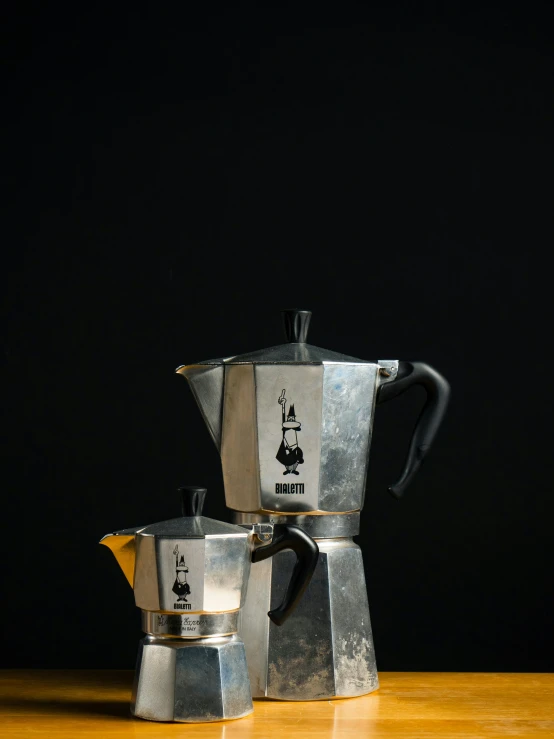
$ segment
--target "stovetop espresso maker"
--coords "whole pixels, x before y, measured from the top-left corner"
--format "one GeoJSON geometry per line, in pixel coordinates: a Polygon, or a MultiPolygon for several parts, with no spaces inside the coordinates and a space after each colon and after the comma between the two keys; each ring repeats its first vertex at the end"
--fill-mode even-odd
{"type": "Polygon", "coordinates": [[[298,608],[278,631],[265,615],[282,597],[294,562],[289,552],[281,552],[271,560],[253,564],[239,631],[244,639],[253,695],[294,701],[357,696],[376,690],[378,681],[361,551],[352,538],[359,533],[359,515],[363,506],[370,444],[375,407],[417,384],[424,386],[428,397],[414,430],[401,478],[389,488],[393,496],[400,497],[418,470],[432,444],[449,402],[449,385],[442,376],[427,364],[394,360],[365,361],[306,344],[310,311],[288,310],[282,313],[288,343],[248,354],[200,362],[176,369],[186,377],[213,439],[221,455],[226,502],[238,524],[286,523],[298,525],[319,543],[319,560],[313,577],[298,608]]]}
{"type": "Polygon", "coordinates": [[[264,561],[286,548],[296,553],[296,564],[285,595],[278,606],[263,618],[277,625],[284,623],[299,602],[316,566],[318,555],[317,544],[298,527],[285,525],[259,524],[237,526],[201,516],[206,489],[194,487],[179,488],[181,494],[183,516],[147,526],[121,530],[103,537],[101,543],[111,549],[134,592],[136,604],[142,611],[142,629],[148,635],[140,642],[130,713],[141,718],[160,721],[200,722],[239,718],[253,711],[244,645],[237,633],[239,609],[244,604],[251,562],[264,561]]]}

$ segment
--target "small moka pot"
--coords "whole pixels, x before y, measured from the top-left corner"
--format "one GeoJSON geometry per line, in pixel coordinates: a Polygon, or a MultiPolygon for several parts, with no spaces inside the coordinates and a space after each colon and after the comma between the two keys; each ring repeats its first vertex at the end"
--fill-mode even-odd
{"type": "Polygon", "coordinates": [[[242,526],[226,523],[201,516],[206,488],[181,487],[183,517],[142,527],[121,530],[103,537],[100,543],[111,549],[134,591],[136,604],[142,611],[142,627],[146,635],[140,643],[134,682],[131,709],[133,715],[146,719],[160,721],[201,722],[240,718],[251,713],[253,709],[244,644],[237,634],[239,610],[245,601],[251,562],[264,560],[284,549],[293,549],[298,557],[282,604],[267,614],[276,625],[284,623],[299,601],[313,574],[318,558],[318,548],[314,541],[297,526],[262,524],[242,526]]]}

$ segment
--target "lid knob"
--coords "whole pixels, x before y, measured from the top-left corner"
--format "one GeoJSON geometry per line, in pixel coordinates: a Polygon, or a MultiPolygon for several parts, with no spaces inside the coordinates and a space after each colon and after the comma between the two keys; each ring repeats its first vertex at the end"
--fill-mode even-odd
{"type": "Polygon", "coordinates": [[[203,487],[193,486],[182,486],[177,489],[181,496],[182,515],[186,517],[196,517],[201,516],[207,489],[203,487]]]}
{"type": "Polygon", "coordinates": [[[283,324],[287,341],[290,343],[305,343],[307,339],[307,335],[312,314],[311,311],[295,309],[283,309],[282,314],[283,324]]]}

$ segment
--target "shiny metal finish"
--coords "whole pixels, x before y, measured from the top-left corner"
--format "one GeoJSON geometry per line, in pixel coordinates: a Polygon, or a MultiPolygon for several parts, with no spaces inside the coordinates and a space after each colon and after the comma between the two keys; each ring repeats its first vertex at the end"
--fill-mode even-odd
{"type": "Polygon", "coordinates": [[[364,495],[378,373],[378,366],[373,364],[358,365],[348,364],[325,365],[323,384],[323,398],[321,440],[321,465],[319,503],[320,509],[339,511],[360,509],[364,495]]]}
{"type": "Polygon", "coordinates": [[[377,689],[378,682],[362,559],[359,547],[350,539],[319,539],[320,556],[317,568],[300,604],[285,624],[277,631],[274,625],[260,617],[281,598],[294,562],[290,552],[281,552],[272,559],[252,566],[248,595],[240,617],[239,632],[245,643],[253,696],[285,700],[318,700],[362,695],[377,689]]]}
{"type": "Polygon", "coordinates": [[[253,708],[243,642],[235,635],[228,637],[199,639],[192,641],[147,636],[140,643],[131,707],[132,714],[141,718],[155,721],[206,722],[240,718],[252,712],[253,708]]]}
{"type": "Polygon", "coordinates": [[[224,369],[223,365],[216,367],[199,366],[188,368],[188,375],[192,391],[201,411],[202,415],[214,442],[219,450],[221,443],[221,436],[223,389],[224,385],[223,379],[224,369]]]}
{"type": "Polygon", "coordinates": [[[298,607],[278,631],[264,615],[283,599],[295,559],[290,551],[280,551],[273,559],[253,564],[246,601],[240,616],[240,631],[245,641],[253,695],[288,700],[314,700],[362,695],[377,689],[378,683],[361,551],[351,538],[359,532],[359,514],[363,506],[376,401],[394,397],[417,383],[426,388],[427,403],[413,434],[407,463],[399,481],[389,489],[394,496],[400,496],[427,452],[446,408],[449,385],[434,370],[420,363],[400,363],[396,360],[366,361],[332,352],[305,343],[311,312],[292,308],[283,312],[288,343],[251,353],[181,367],[176,371],[186,377],[221,455],[226,501],[239,526],[289,524],[298,525],[319,543],[319,556],[316,571],[298,607]]]}
{"type": "Polygon", "coordinates": [[[266,525],[285,524],[299,526],[314,539],[325,538],[350,537],[356,536],[359,532],[360,512],[356,511],[351,513],[314,515],[302,514],[275,514],[234,512],[233,517],[234,522],[239,525],[266,525]]]}
{"type": "Polygon", "coordinates": [[[237,635],[239,609],[245,601],[252,559],[266,560],[287,547],[293,552],[297,566],[281,602],[262,614],[262,620],[282,624],[294,609],[313,573],[319,550],[314,541],[297,527],[280,526],[274,542],[274,524],[263,521],[240,526],[206,518],[201,515],[206,489],[195,486],[180,487],[183,516],[144,527],[123,530],[103,537],[100,543],[110,548],[134,589],[136,605],[142,609],[142,625],[147,637],[141,641],[136,667],[132,711],[137,716],[156,721],[211,721],[238,718],[253,711],[244,645],[237,635]]]}
{"type": "Polygon", "coordinates": [[[360,510],[363,502],[376,393],[380,384],[394,380],[398,370],[398,360],[367,362],[309,345],[292,343],[245,355],[209,361],[179,368],[178,372],[186,377],[221,455],[227,506],[235,511],[289,513],[325,512],[333,513],[360,510]]]}
{"type": "Polygon", "coordinates": [[[227,506],[234,508],[244,500],[250,501],[258,509],[261,505],[259,471],[259,464],[257,452],[256,404],[254,378],[254,369],[252,365],[225,366],[225,392],[223,396],[223,423],[221,447],[221,456],[227,506]]]}
{"type": "Polygon", "coordinates": [[[127,530],[104,537],[101,543],[110,547],[128,577],[134,560],[133,582],[136,606],[146,611],[205,613],[238,610],[244,600],[250,566],[250,552],[258,539],[254,532],[237,526],[199,516],[194,518],[179,518],[136,529],[132,537],[127,530]],[[176,583],[181,579],[187,584],[188,593],[178,595],[176,583]],[[183,566],[179,568],[177,560],[182,561],[183,566]]]}
{"type": "Polygon", "coordinates": [[[204,610],[209,612],[233,610],[241,607],[245,598],[251,564],[250,556],[254,538],[251,531],[245,539],[239,536],[220,539],[207,537],[206,546],[204,597],[204,610]]]}
{"type": "MultiPolygon", "coordinates": [[[[103,538],[101,542],[112,550],[134,590],[136,603],[142,610],[142,626],[148,636],[140,642],[131,709],[134,716],[157,721],[200,722],[239,718],[253,711],[243,642],[237,636],[238,610],[245,600],[253,548],[272,540],[273,526],[265,522],[252,524],[247,528],[193,515],[113,533],[103,538]]],[[[261,618],[269,621],[266,612],[261,618]]]]}
{"type": "Polygon", "coordinates": [[[116,558],[127,580],[132,588],[134,585],[134,580],[136,551],[135,534],[145,527],[135,527],[118,531],[103,537],[100,543],[109,548],[116,558]]]}
{"type": "Polygon", "coordinates": [[[234,506],[227,501],[229,507],[244,511],[262,510],[281,511],[311,511],[319,509],[319,487],[321,451],[321,420],[322,407],[323,365],[307,365],[289,364],[271,365],[262,364],[254,366],[256,390],[256,413],[257,451],[259,467],[261,495],[260,504],[256,509],[243,496],[234,506]],[[303,460],[292,474],[286,474],[287,469],[277,458],[284,437],[288,443],[296,442],[302,451],[303,460]],[[286,419],[292,408],[295,408],[297,429],[285,429],[286,419]],[[279,403],[280,398],[284,401],[285,408],[279,403]]]}
{"type": "Polygon", "coordinates": [[[380,385],[390,382],[395,380],[398,372],[399,362],[398,360],[378,360],[380,380],[380,385]]]}
{"type": "Polygon", "coordinates": [[[238,611],[215,614],[193,613],[189,614],[173,613],[161,613],[146,611],[142,611],[142,630],[146,633],[152,635],[195,639],[206,636],[224,636],[236,633],[238,626],[238,611]]]}

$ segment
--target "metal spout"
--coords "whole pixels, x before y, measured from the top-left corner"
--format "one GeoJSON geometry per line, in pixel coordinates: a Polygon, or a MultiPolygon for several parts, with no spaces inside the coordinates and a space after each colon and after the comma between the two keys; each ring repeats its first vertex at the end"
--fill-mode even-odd
{"type": "Polygon", "coordinates": [[[176,373],[180,374],[188,380],[192,392],[218,451],[221,451],[221,442],[224,376],[224,366],[220,364],[200,364],[198,365],[184,365],[176,369],[176,373]]]}
{"type": "Polygon", "coordinates": [[[134,587],[134,580],[136,549],[135,540],[135,534],[145,527],[137,527],[126,529],[105,535],[99,543],[109,548],[114,555],[125,576],[132,588],[134,587]]]}

